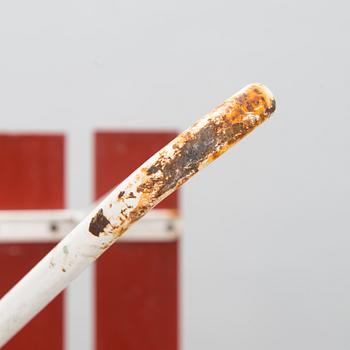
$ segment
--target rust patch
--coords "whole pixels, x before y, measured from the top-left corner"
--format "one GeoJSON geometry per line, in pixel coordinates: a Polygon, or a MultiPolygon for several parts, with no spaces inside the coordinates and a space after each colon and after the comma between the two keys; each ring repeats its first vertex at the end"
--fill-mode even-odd
{"type": "Polygon", "coordinates": [[[215,159],[248,134],[269,117],[275,111],[275,101],[267,90],[261,85],[253,84],[240,93],[231,97],[207,115],[204,123],[197,122],[185,132],[181,134],[169,145],[174,151],[171,155],[165,150],[161,151],[157,160],[147,168],[142,168],[143,177],[136,191],[141,193],[141,198],[138,206],[130,212],[129,218],[132,222],[137,220],[169,193],[175,190],[203,167],[215,159]]]}
{"type": "Polygon", "coordinates": [[[125,187],[125,191],[120,191],[118,195],[118,201],[123,200],[126,208],[122,209],[116,224],[112,224],[103,214],[102,208],[90,222],[90,232],[98,237],[107,225],[111,224],[111,232],[117,237],[122,235],[129,225],[138,220],[163,199],[188,180],[202,168],[210,163],[252,131],[269,117],[274,111],[276,106],[273,97],[266,88],[258,84],[252,84],[237,94],[228,99],[205,116],[205,118],[195,123],[188,129],[177,137],[157,154],[153,163],[147,162],[139,168],[132,181],[138,184],[136,190],[139,195],[135,196],[134,192],[127,193],[131,187],[131,183],[125,187]],[[139,198],[137,205],[134,209],[124,201],[130,198],[139,198]]]}
{"type": "Polygon", "coordinates": [[[124,196],[125,192],[126,191],[121,191],[118,195],[118,200],[119,200],[124,196]]]}
{"type": "MultiPolygon", "coordinates": [[[[148,169],[147,175],[153,175],[160,171],[162,180],[156,196],[160,196],[177,185],[178,181],[196,173],[201,163],[210,153],[214,152],[217,147],[217,142],[216,138],[217,132],[217,126],[213,123],[203,128],[195,135],[188,134],[185,141],[182,145],[173,145],[175,152],[174,159],[165,159],[161,157],[155,164],[148,169]]],[[[147,182],[144,186],[139,186],[138,191],[144,191],[145,187],[147,188],[147,182]]]]}
{"type": "Polygon", "coordinates": [[[217,157],[230,146],[234,144],[242,138],[268,117],[275,110],[275,105],[274,100],[270,101],[270,106],[264,97],[261,97],[261,92],[258,88],[249,90],[244,93],[226,101],[210,114],[219,116],[212,117],[209,115],[208,121],[203,127],[196,131],[187,130],[179,141],[174,143],[171,147],[175,150],[174,155],[171,159],[164,152],[152,166],[147,169],[146,174],[152,178],[140,185],[137,189],[138,192],[147,193],[154,191],[156,188],[155,196],[159,197],[172,189],[177,187],[179,182],[182,183],[197,172],[200,166],[207,161],[211,161],[217,157]],[[157,178],[151,176],[159,174],[157,178]]]}
{"type": "Polygon", "coordinates": [[[89,231],[94,235],[98,237],[102,233],[106,226],[110,224],[109,220],[105,217],[103,213],[103,209],[100,209],[97,213],[92,219],[89,226],[89,231]]]}

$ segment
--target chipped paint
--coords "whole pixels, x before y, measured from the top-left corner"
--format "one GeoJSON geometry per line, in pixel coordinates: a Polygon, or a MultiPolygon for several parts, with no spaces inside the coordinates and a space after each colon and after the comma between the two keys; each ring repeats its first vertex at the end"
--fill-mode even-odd
{"type": "Polygon", "coordinates": [[[89,227],[89,232],[96,236],[99,236],[110,223],[103,213],[103,209],[99,209],[95,216],[92,218],[89,227]]]}
{"type": "Polygon", "coordinates": [[[162,200],[187,181],[202,168],[209,164],[268,118],[275,111],[275,101],[268,89],[259,84],[251,84],[228,99],[186,130],[142,165],[113,191],[77,226],[9,292],[0,301],[0,348],[36,314],[42,309],[91,263],[95,260],[110,246],[135,222],[143,216],[162,200]]]}
{"type": "MultiPolygon", "coordinates": [[[[92,233],[96,235],[111,235],[113,241],[124,233],[130,225],[143,216],[164,198],[173,192],[201,169],[210,163],[247,135],[267,119],[275,111],[275,101],[268,89],[259,84],[252,84],[226,100],[220,105],[177,137],[138,169],[118,188],[117,201],[109,201],[104,207],[105,217],[101,226],[95,227],[96,217],[92,219],[91,224],[96,229],[92,233]]],[[[111,244],[103,244],[103,250],[111,244]]]]}

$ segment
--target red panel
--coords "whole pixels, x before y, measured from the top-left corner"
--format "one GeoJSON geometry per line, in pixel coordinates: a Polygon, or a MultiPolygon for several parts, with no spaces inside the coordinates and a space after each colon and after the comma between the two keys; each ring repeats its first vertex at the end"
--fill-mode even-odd
{"type": "Polygon", "coordinates": [[[63,195],[63,143],[64,141],[62,136],[8,135],[0,135],[0,161],[1,167],[0,180],[0,209],[48,209],[61,208],[64,206],[63,195]]]}
{"type": "MultiPolygon", "coordinates": [[[[178,242],[168,242],[166,243],[122,243],[114,245],[99,259],[96,265],[97,293],[97,350],[103,350],[121,349],[126,350],[176,350],[178,346],[178,261],[178,242]]],[[[139,133],[131,132],[125,133],[118,132],[114,133],[97,133],[96,138],[96,198],[100,197],[121,181],[152,155],[175,137],[176,133],[165,133],[157,132],[139,133]]],[[[174,194],[160,205],[164,208],[177,208],[177,195],[174,194]]]]}
{"type": "MultiPolygon", "coordinates": [[[[2,166],[0,174],[0,209],[11,209],[64,208],[64,137],[59,135],[0,135],[0,162],[2,166]]],[[[7,350],[20,350],[25,349],[48,350],[61,350],[63,346],[63,299],[61,294],[46,308],[38,315],[2,349],[7,350]]],[[[0,298],[52,248],[53,244],[29,244],[0,244],[0,298]]]]}
{"type": "Polygon", "coordinates": [[[177,348],[177,243],[122,243],[109,250],[98,264],[98,314],[98,349],[149,350],[172,350],[177,348]]]}

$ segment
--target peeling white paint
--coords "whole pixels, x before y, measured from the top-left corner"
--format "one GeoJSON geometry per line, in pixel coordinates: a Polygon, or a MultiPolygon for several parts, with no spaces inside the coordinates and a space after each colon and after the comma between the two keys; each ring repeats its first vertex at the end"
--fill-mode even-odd
{"type": "Polygon", "coordinates": [[[195,174],[199,170],[211,162],[269,117],[275,106],[272,94],[262,85],[252,84],[239,92],[180,135],[152,157],[125,180],[115,189],[79,224],[8,293],[0,301],[0,346],[4,345],[7,341],[58,294],[90,264],[95,260],[112,244],[136,221],[195,174]],[[252,113],[260,118],[244,118],[252,113]]]}

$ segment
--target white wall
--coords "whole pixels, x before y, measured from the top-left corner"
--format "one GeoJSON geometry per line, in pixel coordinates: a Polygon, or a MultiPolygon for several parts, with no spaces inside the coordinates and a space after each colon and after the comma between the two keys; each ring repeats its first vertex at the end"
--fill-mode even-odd
{"type": "Polygon", "coordinates": [[[349,179],[350,75],[349,4],[345,1],[257,1],[124,1],[88,0],[63,1],[0,1],[0,130],[61,130],[69,133],[71,150],[75,146],[74,157],[84,155],[79,166],[70,160],[68,205],[75,207],[87,204],[91,198],[91,176],[82,176],[91,169],[89,136],[97,128],[171,128],[182,129],[247,83],[257,81],[265,83],[275,93],[277,101],[276,117],[189,183],[184,190],[185,232],[182,247],[182,278],[183,344],[185,350],[239,349],[243,350],[350,349],[349,202],[350,184],[349,179]]]}

